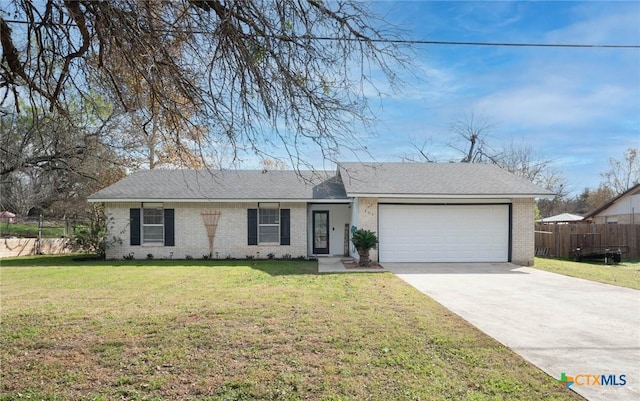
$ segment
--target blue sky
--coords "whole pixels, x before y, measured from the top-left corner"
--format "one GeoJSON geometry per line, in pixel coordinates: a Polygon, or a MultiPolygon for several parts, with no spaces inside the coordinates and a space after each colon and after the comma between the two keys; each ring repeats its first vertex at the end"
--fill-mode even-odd
{"type": "MultiPolygon", "coordinates": [[[[596,188],[601,180],[600,173],[607,170],[609,157],[620,159],[628,147],[640,147],[640,49],[519,48],[474,46],[415,45],[416,77],[405,76],[406,84],[399,93],[390,91],[380,97],[369,98],[379,119],[374,136],[367,139],[368,150],[377,161],[399,161],[402,155],[411,152],[410,144],[427,142],[426,149],[443,161],[459,157],[448,146],[452,141],[449,131],[450,123],[472,112],[495,125],[489,133],[489,142],[496,147],[509,142],[531,145],[541,157],[553,160],[555,166],[565,177],[570,191],[576,193],[587,187],[596,188]]],[[[438,41],[640,45],[640,2],[600,2],[582,1],[560,2],[483,2],[384,1],[372,3],[372,8],[390,22],[406,30],[406,38],[438,41]]]]}

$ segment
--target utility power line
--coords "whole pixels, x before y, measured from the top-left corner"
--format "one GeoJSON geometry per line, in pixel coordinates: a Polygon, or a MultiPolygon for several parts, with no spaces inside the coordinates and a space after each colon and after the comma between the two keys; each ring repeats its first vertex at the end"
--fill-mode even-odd
{"type": "MultiPolygon", "coordinates": [[[[303,39],[334,41],[366,41],[376,43],[405,44],[422,45],[440,45],[463,46],[482,46],[505,47],[530,47],[553,48],[599,48],[622,49],[640,49],[640,45],[612,44],[594,44],[560,43],[502,42],[451,41],[444,41],[413,39],[392,39],[356,37],[350,38],[341,38],[326,36],[308,36],[274,36],[271,38],[288,40],[303,39]]],[[[158,31],[165,33],[185,33],[206,34],[211,32],[201,30],[175,31],[158,31]]],[[[31,24],[31,22],[22,20],[5,20],[4,22],[18,24],[31,24]]],[[[70,23],[68,24],[51,24],[62,26],[76,26],[70,23]]]]}
{"type": "MultiPolygon", "coordinates": [[[[564,48],[615,48],[640,49],[640,45],[603,44],[568,44],[554,43],[550,44],[538,43],[523,43],[501,42],[473,42],[451,41],[414,40],[375,39],[370,39],[371,42],[383,43],[406,44],[446,45],[479,46],[496,46],[519,47],[541,47],[564,48]]],[[[314,37],[315,39],[324,40],[346,40],[327,37],[314,37]]],[[[348,38],[347,40],[360,40],[348,38]]]]}

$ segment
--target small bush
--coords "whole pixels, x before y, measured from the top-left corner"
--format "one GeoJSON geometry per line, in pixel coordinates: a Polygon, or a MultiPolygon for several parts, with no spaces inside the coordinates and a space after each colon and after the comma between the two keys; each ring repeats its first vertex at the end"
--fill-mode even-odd
{"type": "Polygon", "coordinates": [[[193,256],[189,255],[186,255],[185,258],[187,260],[193,260],[193,256]]]}
{"type": "Polygon", "coordinates": [[[268,253],[267,256],[268,259],[271,260],[275,258],[275,254],[272,252],[270,253],[268,253]]]}
{"type": "Polygon", "coordinates": [[[376,249],[377,245],[377,238],[376,233],[370,230],[361,229],[357,229],[352,232],[352,237],[351,241],[357,250],[369,251],[371,249],[376,249]]]}
{"type": "Polygon", "coordinates": [[[123,255],[123,259],[126,260],[134,260],[134,253],[132,252],[127,255],[123,255]]]}
{"type": "Polygon", "coordinates": [[[91,209],[89,224],[84,226],[76,227],[73,236],[74,243],[87,253],[94,253],[100,258],[105,258],[107,248],[116,244],[122,244],[122,239],[113,235],[111,238],[107,238],[108,226],[113,224],[113,217],[106,217],[103,206],[94,205],[91,209]]]}
{"type": "Polygon", "coordinates": [[[244,257],[248,260],[253,260],[254,258],[254,256],[252,255],[247,255],[244,257]]]}
{"type": "Polygon", "coordinates": [[[146,259],[149,260],[153,260],[154,258],[153,254],[149,253],[148,255],[147,253],[146,259]]]}
{"type": "Polygon", "coordinates": [[[291,260],[292,258],[292,256],[291,255],[287,253],[288,254],[283,254],[282,257],[283,260],[291,260]]]}

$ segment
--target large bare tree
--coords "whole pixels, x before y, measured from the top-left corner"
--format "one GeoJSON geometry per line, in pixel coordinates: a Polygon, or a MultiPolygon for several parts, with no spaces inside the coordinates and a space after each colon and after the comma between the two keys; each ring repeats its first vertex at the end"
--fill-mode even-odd
{"type": "Polygon", "coordinates": [[[624,152],[622,160],[611,158],[608,159],[609,170],[601,174],[603,181],[601,185],[609,188],[614,191],[615,195],[621,194],[640,182],[640,156],[638,148],[631,147],[624,152]]]}
{"type": "Polygon", "coordinates": [[[568,194],[568,190],[566,180],[562,174],[555,166],[554,160],[544,157],[537,151],[533,145],[524,142],[516,143],[513,141],[502,146],[492,157],[497,165],[506,170],[554,192],[557,198],[565,198],[568,194]]]}
{"type": "Polygon", "coordinates": [[[275,147],[286,149],[293,167],[304,165],[307,160],[303,151],[310,146],[330,161],[344,148],[359,147],[358,137],[354,133],[354,123],[368,123],[373,116],[368,110],[366,94],[382,76],[393,84],[397,79],[397,71],[409,62],[396,43],[388,40],[399,37],[398,31],[373,15],[364,2],[348,0],[256,0],[252,1],[192,0],[159,1],[151,0],[92,1],[46,0],[38,2],[16,0],[0,5],[0,37],[3,53],[0,69],[1,106],[3,113],[17,112],[23,100],[68,115],[65,100],[72,96],[85,97],[93,92],[108,96],[114,103],[114,110],[125,113],[144,110],[137,115],[149,124],[162,121],[163,127],[153,134],[153,140],[204,158],[222,149],[236,156],[244,152],[273,157],[275,147]]]}
{"type": "Polygon", "coordinates": [[[463,155],[459,162],[466,163],[471,163],[496,162],[495,156],[495,152],[489,144],[489,138],[491,131],[496,127],[489,119],[479,114],[474,111],[470,111],[462,118],[455,120],[450,127],[450,134],[453,138],[450,147],[463,155]]]}
{"type": "MultiPolygon", "coordinates": [[[[554,166],[553,160],[541,156],[532,145],[524,142],[518,143],[512,141],[497,147],[492,141],[491,135],[496,125],[486,117],[473,111],[465,113],[464,117],[455,120],[450,125],[448,147],[455,152],[457,156],[444,161],[450,162],[473,163],[488,163],[495,164],[514,174],[553,191],[560,197],[567,195],[566,183],[564,177],[554,166]]],[[[438,158],[431,150],[431,141],[425,139],[422,143],[412,142],[410,152],[400,156],[401,160],[408,162],[437,162],[438,158]]]]}
{"type": "MultiPolygon", "coordinates": [[[[470,110],[461,118],[456,120],[450,125],[449,132],[450,141],[447,146],[455,152],[456,157],[444,161],[466,163],[488,163],[495,164],[504,169],[551,191],[555,194],[554,199],[540,199],[537,203],[540,214],[545,217],[564,211],[569,193],[565,177],[555,166],[553,160],[543,157],[531,144],[511,142],[500,146],[495,146],[491,140],[491,134],[497,125],[482,115],[470,110]]],[[[436,156],[430,150],[430,141],[424,141],[420,144],[415,142],[411,143],[413,150],[399,157],[406,162],[433,162],[438,161],[436,156]]]]}
{"type": "Polygon", "coordinates": [[[108,120],[102,121],[99,109],[71,103],[67,106],[71,116],[61,116],[57,111],[51,112],[39,110],[23,105],[21,113],[0,115],[0,209],[8,209],[25,216],[33,209],[61,215],[68,215],[82,214],[85,198],[93,192],[122,178],[123,170],[117,154],[103,143],[108,131],[108,120]]]}

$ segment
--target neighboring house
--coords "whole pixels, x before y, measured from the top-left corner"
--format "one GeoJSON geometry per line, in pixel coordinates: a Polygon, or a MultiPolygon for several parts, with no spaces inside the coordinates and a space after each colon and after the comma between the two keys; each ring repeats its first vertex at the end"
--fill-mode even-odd
{"type": "Polygon", "coordinates": [[[107,251],[107,258],[120,258],[131,253],[138,259],[152,253],[154,258],[198,258],[211,254],[213,258],[278,257],[305,257],[348,254],[357,259],[357,253],[348,241],[352,227],[370,229],[377,233],[379,240],[378,250],[371,253],[371,259],[386,262],[511,262],[532,266],[534,255],[534,197],[550,197],[552,193],[495,166],[482,164],[390,163],[341,163],[336,172],[240,171],[151,170],[137,172],[91,196],[89,201],[103,203],[110,218],[109,235],[121,238],[122,244],[113,244],[107,251]]]}
{"type": "Polygon", "coordinates": [[[583,216],[567,213],[564,213],[556,215],[537,220],[538,223],[547,224],[565,224],[582,222],[585,218],[583,216]]]}
{"type": "Polygon", "coordinates": [[[602,206],[584,216],[584,220],[598,224],[640,224],[640,216],[637,215],[640,213],[640,184],[639,183],[602,206]]]}

